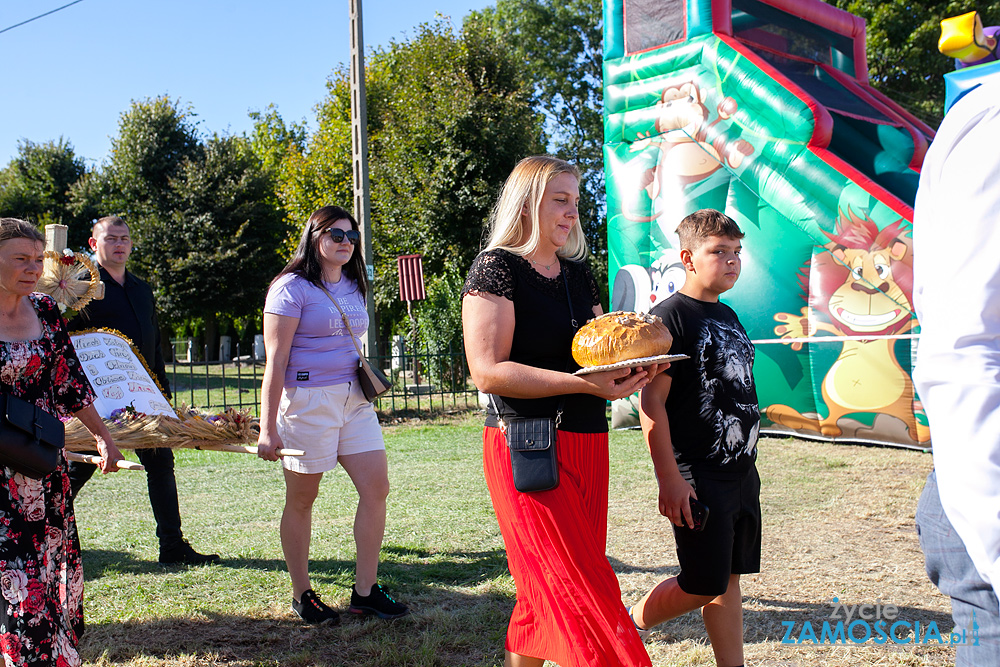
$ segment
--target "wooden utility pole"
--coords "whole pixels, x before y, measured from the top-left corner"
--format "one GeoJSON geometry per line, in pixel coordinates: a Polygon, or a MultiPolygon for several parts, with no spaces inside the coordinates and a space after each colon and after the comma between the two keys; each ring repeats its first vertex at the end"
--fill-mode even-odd
{"type": "MultiPolygon", "coordinates": [[[[374,278],[374,264],[370,215],[370,190],[368,165],[367,116],[363,43],[362,0],[349,0],[350,11],[351,49],[350,68],[353,184],[354,188],[354,215],[359,223],[361,235],[361,247],[365,260],[369,283],[373,288],[374,278]]],[[[367,299],[367,309],[369,325],[364,343],[366,355],[375,355],[377,339],[373,289],[370,289],[367,299]]]]}

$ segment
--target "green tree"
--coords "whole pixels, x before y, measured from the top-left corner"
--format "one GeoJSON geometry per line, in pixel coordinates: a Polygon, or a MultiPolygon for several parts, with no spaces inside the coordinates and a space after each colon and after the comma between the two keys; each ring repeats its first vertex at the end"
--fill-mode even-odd
{"type": "Polygon", "coordinates": [[[263,112],[253,111],[248,114],[254,124],[248,138],[250,148],[259,161],[264,172],[276,178],[281,173],[284,164],[291,156],[301,154],[305,147],[307,136],[307,129],[304,123],[286,123],[279,114],[276,106],[271,104],[263,112]]]}
{"type": "Polygon", "coordinates": [[[105,202],[109,199],[107,183],[100,169],[90,169],[71,185],[69,208],[75,219],[69,224],[68,235],[68,243],[71,248],[78,249],[87,249],[92,223],[101,217],[105,216],[108,209],[105,202]]]}
{"type": "Polygon", "coordinates": [[[290,191],[294,189],[293,183],[297,182],[297,174],[303,163],[303,153],[306,149],[308,135],[305,123],[285,123],[274,105],[270,105],[264,112],[253,111],[248,115],[255,122],[248,137],[249,147],[260,162],[263,172],[269,181],[272,192],[269,201],[275,208],[279,209],[287,222],[286,229],[286,238],[281,239],[279,253],[286,258],[290,256],[298,240],[294,232],[296,216],[288,210],[281,195],[282,184],[287,182],[290,191]]]}
{"type": "Polygon", "coordinates": [[[121,117],[118,135],[112,139],[111,158],[102,173],[81,180],[74,194],[79,209],[102,209],[102,214],[120,214],[130,224],[135,246],[129,268],[153,284],[163,323],[174,326],[204,326],[205,341],[214,352],[220,326],[256,317],[268,284],[283,263],[278,250],[288,233],[275,191],[279,172],[286,154],[293,154],[302,137],[302,128],[285,126],[273,108],[257,118],[252,137],[215,135],[202,142],[197,130],[193,111],[164,96],[134,103],[121,117]]]}
{"type": "Polygon", "coordinates": [[[388,80],[378,89],[389,97],[375,106],[382,129],[371,137],[372,159],[371,170],[374,203],[380,232],[376,254],[383,272],[375,293],[381,306],[399,306],[394,261],[396,255],[421,252],[427,274],[441,275],[448,266],[466,270],[480,249],[484,223],[504,181],[519,158],[542,150],[540,124],[515,55],[488,23],[472,16],[457,37],[444,21],[420,27],[413,41],[392,45],[380,58],[388,80]]]}
{"type": "Polygon", "coordinates": [[[284,156],[279,177],[279,193],[291,227],[290,234],[284,245],[285,256],[289,257],[296,246],[303,225],[314,210],[326,205],[336,205],[352,209],[353,187],[351,157],[351,139],[348,73],[342,68],[331,76],[327,83],[327,98],[317,106],[317,129],[309,138],[303,151],[289,152],[284,156]]]}
{"type": "MultiPolygon", "coordinates": [[[[110,160],[103,171],[105,215],[118,214],[128,221],[135,236],[141,238],[153,226],[166,224],[174,207],[171,182],[181,171],[186,161],[201,159],[202,145],[197,131],[194,112],[189,108],[182,108],[180,102],[164,96],[135,102],[120,118],[117,137],[112,138],[110,160]]],[[[138,248],[135,260],[139,265],[146,265],[146,256],[142,248],[138,248]]]]}
{"type": "Polygon", "coordinates": [[[267,286],[284,263],[278,251],[286,232],[282,211],[276,206],[272,181],[245,138],[215,135],[206,142],[195,159],[183,159],[177,174],[170,180],[170,193],[174,206],[166,223],[147,226],[140,242],[150,251],[145,254],[147,276],[155,284],[159,306],[172,323],[189,318],[200,318],[204,321],[206,341],[213,350],[221,317],[228,321],[255,316],[261,307],[267,286]]]}
{"type": "MultiPolygon", "coordinates": [[[[445,20],[419,26],[413,38],[376,52],[369,58],[366,74],[375,280],[373,290],[384,336],[398,326],[406,330],[404,308],[399,300],[395,258],[399,255],[421,253],[426,275],[441,275],[447,266],[466,271],[481,246],[483,226],[503,182],[519,158],[542,150],[540,117],[532,108],[531,90],[522,77],[516,54],[488,22],[472,17],[457,36],[445,20]]],[[[353,184],[350,157],[350,113],[348,72],[343,68],[333,74],[318,114],[319,126],[300,161],[291,160],[282,188],[283,200],[300,227],[314,208],[329,203],[351,204],[353,184]]]]}
{"type": "Polygon", "coordinates": [[[457,266],[448,266],[441,275],[433,275],[428,278],[426,286],[426,300],[414,305],[413,310],[418,337],[416,350],[411,347],[411,353],[430,355],[428,369],[432,382],[447,390],[460,390],[464,379],[469,376],[464,371],[464,359],[460,353],[462,336],[461,298],[460,294],[464,281],[464,275],[457,266]]]}
{"type": "Polygon", "coordinates": [[[503,34],[518,58],[524,63],[536,97],[536,108],[544,114],[548,149],[553,154],[577,165],[581,172],[580,221],[593,254],[592,268],[603,291],[607,284],[607,239],[603,150],[603,9],[601,0],[498,0],[495,8],[482,9],[481,16],[503,34]]]}
{"type": "Polygon", "coordinates": [[[56,141],[39,143],[23,140],[18,142],[18,154],[0,173],[0,212],[3,216],[23,218],[39,225],[54,223],[68,225],[72,229],[77,218],[71,203],[71,188],[86,172],[83,160],[75,155],[72,144],[61,138],[56,141]]]}
{"type": "Polygon", "coordinates": [[[1000,1],[970,3],[953,0],[929,0],[917,3],[904,0],[827,0],[830,4],[864,18],[867,23],[867,51],[870,82],[876,88],[902,105],[933,128],[938,126],[943,116],[945,93],[943,76],[954,69],[954,61],[938,52],[937,45],[940,34],[940,21],[976,9],[987,26],[1000,24],[1000,1]]]}

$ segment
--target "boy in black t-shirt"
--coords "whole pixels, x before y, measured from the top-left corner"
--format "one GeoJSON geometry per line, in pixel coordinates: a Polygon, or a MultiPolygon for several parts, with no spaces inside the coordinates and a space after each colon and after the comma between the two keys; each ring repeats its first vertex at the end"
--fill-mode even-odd
{"type": "Polygon", "coordinates": [[[718,667],[740,667],[743,663],[742,602],[739,575],[759,572],[761,545],[759,479],[755,466],[759,411],[752,371],[755,350],[733,310],[719,301],[719,295],[732,288],[740,274],[743,233],[732,219],[716,210],[702,209],[686,217],[677,228],[687,280],[678,293],[654,307],[650,313],[660,316],[675,338],[670,353],[688,354],[690,359],[677,362],[655,377],[642,391],[640,419],[659,485],[659,511],[673,523],[680,573],[677,577],[662,581],[629,611],[641,635],[657,624],[700,607],[718,667]],[[701,531],[693,530],[692,499],[710,509],[701,531]]]}

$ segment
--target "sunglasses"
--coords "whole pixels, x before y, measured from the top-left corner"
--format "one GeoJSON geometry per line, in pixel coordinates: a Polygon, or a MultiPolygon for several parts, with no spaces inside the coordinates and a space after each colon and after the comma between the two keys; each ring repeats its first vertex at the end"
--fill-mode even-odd
{"type": "Polygon", "coordinates": [[[332,239],[336,243],[341,243],[346,239],[353,245],[358,245],[360,241],[360,232],[355,230],[344,230],[331,227],[326,230],[330,235],[332,239]]]}

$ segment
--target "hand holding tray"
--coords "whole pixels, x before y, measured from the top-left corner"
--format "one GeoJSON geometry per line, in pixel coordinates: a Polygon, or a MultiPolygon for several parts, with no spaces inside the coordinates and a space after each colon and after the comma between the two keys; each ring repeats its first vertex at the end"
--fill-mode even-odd
{"type": "Polygon", "coordinates": [[[680,360],[688,359],[689,355],[679,354],[665,354],[622,361],[611,364],[582,368],[574,373],[574,375],[581,375],[610,370],[626,368],[633,368],[667,362],[672,362],[680,360]]]}

